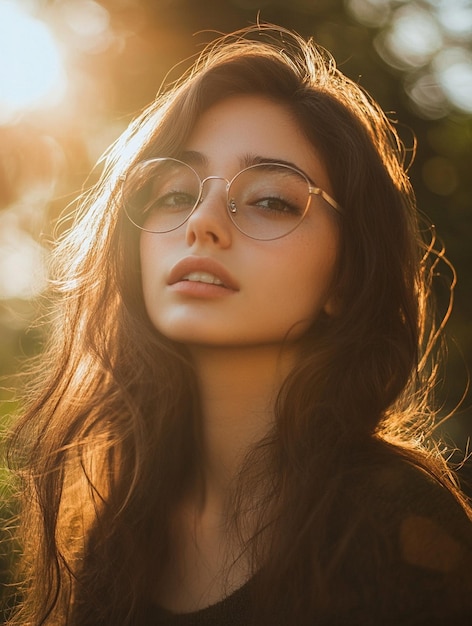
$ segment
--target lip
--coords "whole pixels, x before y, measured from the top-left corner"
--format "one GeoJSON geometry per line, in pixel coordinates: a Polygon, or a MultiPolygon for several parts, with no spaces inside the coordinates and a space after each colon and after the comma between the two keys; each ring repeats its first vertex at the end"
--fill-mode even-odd
{"type": "Polygon", "coordinates": [[[172,268],[169,274],[167,282],[169,286],[173,286],[183,282],[190,283],[193,281],[184,280],[184,277],[194,272],[202,272],[210,274],[216,277],[223,285],[209,285],[206,283],[194,283],[200,285],[204,285],[218,289],[224,289],[236,292],[240,290],[237,282],[227,270],[224,266],[214,259],[208,257],[188,256],[176,263],[172,268]]]}

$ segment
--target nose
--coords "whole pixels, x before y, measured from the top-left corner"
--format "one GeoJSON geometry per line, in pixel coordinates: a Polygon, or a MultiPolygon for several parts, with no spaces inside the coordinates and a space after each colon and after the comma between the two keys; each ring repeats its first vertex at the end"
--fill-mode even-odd
{"type": "Polygon", "coordinates": [[[232,232],[232,226],[231,221],[227,213],[227,194],[228,182],[226,178],[215,176],[209,176],[202,181],[201,191],[201,195],[197,206],[187,221],[186,226],[186,237],[188,245],[192,245],[196,242],[210,242],[225,248],[231,244],[232,232]],[[219,184],[212,181],[223,181],[219,184]]]}

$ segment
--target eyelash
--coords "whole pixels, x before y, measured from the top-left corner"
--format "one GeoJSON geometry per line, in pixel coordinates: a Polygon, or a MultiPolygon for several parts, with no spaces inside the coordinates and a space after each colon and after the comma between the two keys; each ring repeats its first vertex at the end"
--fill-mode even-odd
{"type": "Polygon", "coordinates": [[[264,202],[277,202],[282,204],[286,209],[281,210],[270,207],[271,206],[264,207],[267,211],[271,211],[275,212],[296,214],[300,214],[300,210],[299,208],[282,197],[278,196],[269,196],[260,199],[254,204],[255,206],[260,205],[264,202]]]}

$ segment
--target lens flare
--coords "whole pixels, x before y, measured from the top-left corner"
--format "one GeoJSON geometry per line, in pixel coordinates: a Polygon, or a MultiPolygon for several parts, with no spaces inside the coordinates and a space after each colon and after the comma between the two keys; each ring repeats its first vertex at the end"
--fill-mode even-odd
{"type": "Polygon", "coordinates": [[[65,91],[66,79],[58,47],[46,24],[25,12],[19,4],[6,1],[0,4],[0,123],[7,123],[20,112],[41,108],[57,103],[65,91]]]}

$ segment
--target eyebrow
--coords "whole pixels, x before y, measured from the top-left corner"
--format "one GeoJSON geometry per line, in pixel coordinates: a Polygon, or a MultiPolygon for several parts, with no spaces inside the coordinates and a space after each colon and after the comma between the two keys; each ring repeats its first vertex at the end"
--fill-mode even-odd
{"type": "MultiPolygon", "coordinates": [[[[281,159],[268,157],[247,153],[240,158],[239,163],[241,170],[255,165],[264,164],[280,164],[288,166],[297,170],[305,175],[312,185],[316,185],[309,175],[295,163],[281,159]]],[[[184,151],[177,156],[177,158],[192,166],[197,167],[208,168],[209,164],[209,160],[207,156],[201,152],[188,150],[190,151],[184,151]]]]}

